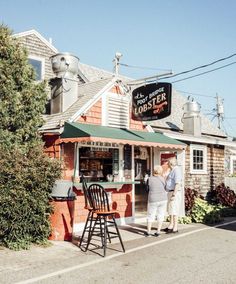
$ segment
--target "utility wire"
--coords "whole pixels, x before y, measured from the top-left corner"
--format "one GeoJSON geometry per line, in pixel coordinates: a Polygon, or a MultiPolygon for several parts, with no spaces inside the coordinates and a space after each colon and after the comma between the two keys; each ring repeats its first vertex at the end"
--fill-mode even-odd
{"type": "MultiPolygon", "coordinates": [[[[231,65],[236,64],[236,60],[235,62],[230,63],[214,69],[204,72],[191,76],[178,80],[170,82],[173,83],[175,83],[186,80],[196,77],[209,73],[210,73],[217,70],[222,69],[231,65]]],[[[168,78],[171,78],[171,76],[167,77],[161,78],[159,79],[161,80],[168,78]]]]}
{"type": "Polygon", "coordinates": [[[194,93],[180,90],[176,90],[176,91],[187,94],[198,96],[206,97],[213,98],[217,98],[214,96],[206,95],[194,93]]]}
{"type": "Polygon", "coordinates": [[[139,66],[131,65],[123,63],[119,63],[119,65],[130,68],[141,69],[152,70],[167,71],[171,71],[170,69],[166,69],[156,68],[151,67],[139,66]]]}
{"type": "Polygon", "coordinates": [[[193,68],[189,70],[184,71],[170,76],[167,76],[161,79],[163,79],[172,78],[177,76],[185,74],[191,72],[195,71],[199,69],[205,68],[209,66],[213,65],[219,62],[226,60],[235,56],[236,56],[236,53],[235,53],[231,55],[220,59],[214,61],[208,64],[203,65],[193,68]]]}

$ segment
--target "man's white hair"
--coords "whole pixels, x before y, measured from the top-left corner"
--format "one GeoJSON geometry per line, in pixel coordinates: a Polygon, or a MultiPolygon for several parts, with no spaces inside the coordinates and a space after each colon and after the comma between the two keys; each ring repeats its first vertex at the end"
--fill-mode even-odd
{"type": "Polygon", "coordinates": [[[177,165],[177,161],[176,157],[170,157],[172,158],[168,159],[168,164],[172,167],[176,166],[177,165]]]}

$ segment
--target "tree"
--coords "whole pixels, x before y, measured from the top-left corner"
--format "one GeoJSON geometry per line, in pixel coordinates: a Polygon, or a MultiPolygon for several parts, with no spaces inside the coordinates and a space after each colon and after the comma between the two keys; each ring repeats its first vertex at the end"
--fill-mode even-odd
{"type": "Polygon", "coordinates": [[[27,52],[16,38],[13,37],[11,32],[8,27],[0,24],[0,244],[8,247],[14,249],[28,248],[31,243],[40,243],[46,241],[50,233],[50,223],[49,219],[52,209],[49,200],[51,189],[56,179],[60,177],[61,169],[59,161],[50,158],[45,155],[43,151],[43,143],[38,130],[43,123],[42,115],[44,112],[47,99],[47,94],[45,88],[45,83],[35,83],[34,79],[35,75],[32,66],[28,63],[27,52]]]}

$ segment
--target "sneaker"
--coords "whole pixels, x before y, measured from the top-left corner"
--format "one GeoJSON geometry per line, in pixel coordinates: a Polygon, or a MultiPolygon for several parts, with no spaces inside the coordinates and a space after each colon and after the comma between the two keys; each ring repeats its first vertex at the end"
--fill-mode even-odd
{"type": "Polygon", "coordinates": [[[160,236],[160,233],[156,232],[154,234],[155,238],[156,237],[160,236]]]}
{"type": "Polygon", "coordinates": [[[144,236],[147,237],[151,236],[150,235],[148,232],[144,232],[144,236]]]}

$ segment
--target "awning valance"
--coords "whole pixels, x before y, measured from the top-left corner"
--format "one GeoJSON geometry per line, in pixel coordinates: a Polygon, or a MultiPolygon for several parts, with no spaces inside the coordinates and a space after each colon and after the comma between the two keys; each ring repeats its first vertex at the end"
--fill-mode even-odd
{"type": "Polygon", "coordinates": [[[162,148],[184,149],[186,145],[179,141],[168,137],[162,134],[158,133],[141,131],[137,131],[125,129],[96,125],[76,123],[65,123],[64,130],[60,137],[60,142],[68,143],[69,142],[102,142],[133,145],[142,146],[152,146],[162,148]]]}

